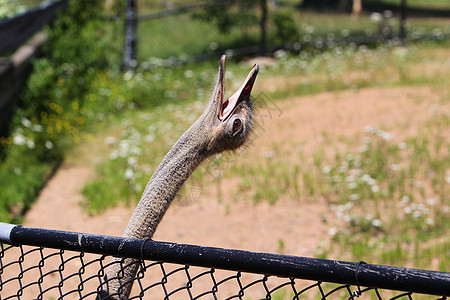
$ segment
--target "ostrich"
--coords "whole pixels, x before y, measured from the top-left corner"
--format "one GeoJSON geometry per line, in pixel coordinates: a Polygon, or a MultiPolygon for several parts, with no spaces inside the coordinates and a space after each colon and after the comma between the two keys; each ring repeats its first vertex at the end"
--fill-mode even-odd
{"type": "MultiPolygon", "coordinates": [[[[250,98],[250,94],[260,67],[256,63],[241,86],[228,100],[224,101],[225,69],[225,54],[220,59],[219,75],[211,98],[204,112],[190,128],[184,133],[167,154],[156,170],[148,183],[140,200],[124,232],[123,237],[142,239],[151,238],[172,201],[184,183],[200,163],[210,156],[224,151],[238,149],[247,140],[251,130],[252,122],[252,104],[250,98]]],[[[111,296],[107,299],[127,299],[132,287],[132,280],[136,274],[139,264],[135,259],[125,259],[122,264],[119,258],[113,258],[113,262],[106,273],[105,283],[106,289],[100,292],[100,298],[111,296]],[[122,274],[121,265],[125,267],[122,274]]]]}

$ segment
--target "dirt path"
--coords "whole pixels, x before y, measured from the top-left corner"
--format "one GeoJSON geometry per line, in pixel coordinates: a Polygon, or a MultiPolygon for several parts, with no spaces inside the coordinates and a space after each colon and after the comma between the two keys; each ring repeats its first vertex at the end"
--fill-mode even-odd
{"type": "MultiPolygon", "coordinates": [[[[199,202],[186,207],[172,205],[156,233],[154,239],[158,240],[269,252],[280,252],[288,254],[306,256],[317,256],[318,246],[329,239],[327,225],[322,222],[320,216],[330,214],[329,208],[320,202],[312,203],[302,203],[288,199],[283,199],[274,205],[266,203],[236,202],[226,195],[220,204],[214,188],[204,187],[199,202]]],[[[322,143],[319,136],[325,132],[336,140],[346,137],[350,138],[363,130],[366,125],[380,127],[398,136],[415,132],[423,121],[429,116],[438,96],[428,87],[409,87],[405,88],[366,89],[357,91],[330,92],[312,96],[295,98],[277,102],[282,113],[271,118],[250,149],[244,151],[241,159],[257,158],[279,146],[278,149],[293,149],[300,144],[304,145],[306,154],[322,143]]],[[[120,235],[125,227],[133,209],[129,207],[116,207],[99,216],[88,216],[79,204],[82,199],[80,189],[93,173],[93,162],[88,160],[77,163],[72,159],[61,167],[42,192],[38,200],[27,214],[25,225],[29,226],[112,235],[120,235]]]]}

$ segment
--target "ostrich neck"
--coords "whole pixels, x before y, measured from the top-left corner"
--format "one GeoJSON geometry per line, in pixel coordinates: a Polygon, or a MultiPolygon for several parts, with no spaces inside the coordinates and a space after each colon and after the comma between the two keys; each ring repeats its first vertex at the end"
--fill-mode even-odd
{"type": "Polygon", "coordinates": [[[184,133],[168,153],[158,167],[148,183],[142,196],[127,226],[123,235],[126,237],[143,239],[144,238],[151,238],[162,218],[183,184],[189,177],[195,169],[207,156],[204,146],[205,134],[198,125],[201,122],[196,122],[184,133]]]}
{"type": "MultiPolygon", "coordinates": [[[[205,146],[205,140],[207,140],[207,133],[201,124],[203,120],[200,118],[184,133],[168,153],[158,167],[148,183],[140,200],[123,234],[124,237],[141,239],[152,238],[153,234],[168,208],[183,184],[189,177],[198,165],[209,155],[205,146]]],[[[135,276],[138,269],[138,265],[135,259],[126,258],[122,263],[121,258],[113,258],[111,265],[108,269],[106,277],[109,279],[107,285],[107,291],[102,291],[101,295],[106,297],[107,295],[112,296],[107,299],[128,299],[133,284],[132,280],[135,276]]]]}

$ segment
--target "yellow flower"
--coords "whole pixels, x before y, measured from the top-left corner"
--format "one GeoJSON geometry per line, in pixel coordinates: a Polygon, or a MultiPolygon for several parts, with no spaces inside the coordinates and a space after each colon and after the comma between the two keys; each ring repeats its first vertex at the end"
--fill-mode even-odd
{"type": "Polygon", "coordinates": [[[57,81],[57,85],[60,87],[64,85],[64,78],[63,77],[59,77],[57,81]]]}

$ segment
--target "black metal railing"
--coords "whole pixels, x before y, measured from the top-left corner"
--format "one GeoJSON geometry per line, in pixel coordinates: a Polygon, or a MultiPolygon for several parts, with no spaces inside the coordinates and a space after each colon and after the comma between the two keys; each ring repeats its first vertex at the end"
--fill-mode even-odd
{"type": "Polygon", "coordinates": [[[0,223],[0,291],[1,299],[47,299],[52,297],[59,299],[95,299],[106,284],[104,280],[105,271],[110,265],[125,262],[115,260],[111,261],[110,256],[138,258],[139,270],[134,280],[134,288],[129,299],[297,299],[305,297],[314,299],[337,298],[354,299],[362,295],[377,299],[414,299],[417,294],[429,295],[424,299],[446,299],[450,294],[450,273],[376,265],[369,264],[272,254],[135,239],[33,228],[0,223]]]}

